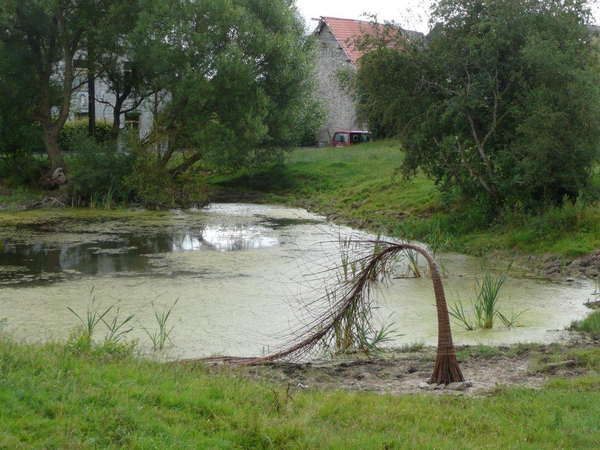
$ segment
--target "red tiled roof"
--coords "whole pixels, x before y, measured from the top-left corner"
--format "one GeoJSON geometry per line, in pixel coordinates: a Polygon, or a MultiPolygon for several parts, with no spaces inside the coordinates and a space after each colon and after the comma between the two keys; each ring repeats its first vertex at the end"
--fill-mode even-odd
{"type": "Polygon", "coordinates": [[[362,52],[356,49],[354,43],[354,39],[359,36],[376,34],[375,29],[371,22],[362,21],[351,19],[346,19],[330,17],[321,17],[320,19],[327,25],[342,47],[348,55],[351,61],[356,64],[359,57],[362,56],[362,52]]]}

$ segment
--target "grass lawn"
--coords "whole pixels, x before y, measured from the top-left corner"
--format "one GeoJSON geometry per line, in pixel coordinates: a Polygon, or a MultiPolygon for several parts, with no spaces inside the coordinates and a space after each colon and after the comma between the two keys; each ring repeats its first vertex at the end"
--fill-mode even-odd
{"type": "MultiPolygon", "coordinates": [[[[240,369],[231,368],[209,369],[199,364],[162,364],[98,349],[92,354],[78,351],[71,346],[58,344],[34,345],[16,344],[4,335],[0,343],[0,448],[21,449],[115,449],[120,448],[235,449],[376,449],[433,448],[443,449],[522,448],[598,448],[600,444],[600,377],[588,377],[569,380],[555,379],[540,391],[521,388],[499,388],[491,395],[479,398],[453,394],[396,396],[357,392],[302,390],[287,386],[249,381],[240,369]]],[[[600,358],[597,349],[589,358],[597,369],[600,358]]]]}

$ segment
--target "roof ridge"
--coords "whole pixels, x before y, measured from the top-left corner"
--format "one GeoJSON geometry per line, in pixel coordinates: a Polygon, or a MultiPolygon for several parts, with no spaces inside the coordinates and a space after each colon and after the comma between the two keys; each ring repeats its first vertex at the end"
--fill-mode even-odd
{"type": "Polygon", "coordinates": [[[364,20],[356,19],[345,18],[332,16],[319,16],[323,19],[331,19],[349,21],[361,23],[370,24],[377,24],[377,22],[373,22],[364,20]]]}

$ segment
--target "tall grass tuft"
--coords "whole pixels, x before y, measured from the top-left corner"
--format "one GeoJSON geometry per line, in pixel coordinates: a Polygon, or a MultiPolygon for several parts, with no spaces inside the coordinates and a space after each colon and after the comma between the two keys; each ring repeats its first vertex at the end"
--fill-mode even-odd
{"type": "Polygon", "coordinates": [[[68,342],[69,347],[77,352],[89,353],[97,347],[99,353],[118,354],[129,354],[136,348],[136,342],[132,342],[127,344],[122,343],[123,338],[133,331],[133,327],[125,328],[134,318],[133,313],[122,320],[119,319],[120,307],[117,307],[116,313],[113,318],[109,321],[105,319],[115,305],[112,305],[102,312],[95,304],[96,299],[93,295],[94,288],[91,288],[90,295],[91,300],[83,317],[71,308],[67,307],[71,313],[75,315],[81,323],[71,331],[68,342]],[[101,346],[96,346],[93,340],[93,336],[100,321],[109,329],[101,346]]]}
{"type": "Polygon", "coordinates": [[[134,319],[135,315],[131,314],[124,319],[123,320],[119,320],[120,307],[117,307],[116,313],[112,320],[108,322],[103,318],[101,319],[107,328],[108,329],[108,333],[105,338],[105,342],[110,343],[118,343],[127,335],[132,331],[133,331],[133,327],[125,329],[123,328],[128,324],[134,319]]]}
{"type": "Polygon", "coordinates": [[[498,277],[493,277],[485,268],[482,282],[476,277],[477,287],[477,297],[473,305],[473,315],[466,311],[460,299],[454,305],[449,307],[449,313],[455,320],[458,324],[471,331],[476,328],[487,329],[493,328],[496,317],[502,322],[505,327],[510,328],[514,327],[519,316],[521,316],[526,310],[519,312],[512,311],[508,316],[499,311],[499,305],[500,293],[505,282],[512,264],[511,262],[505,273],[498,277]]]}
{"type": "Polygon", "coordinates": [[[168,309],[165,305],[161,312],[158,311],[154,302],[152,302],[154,313],[158,328],[151,332],[147,329],[144,330],[151,340],[153,350],[163,350],[167,344],[172,345],[173,343],[170,337],[170,335],[174,327],[174,325],[169,328],[167,324],[172,311],[178,301],[178,298],[168,309]]]}
{"type": "Polygon", "coordinates": [[[589,314],[588,316],[581,320],[573,321],[570,326],[569,329],[574,331],[578,331],[590,333],[596,335],[600,335],[600,310],[596,310],[589,314]]]}
{"type": "Polygon", "coordinates": [[[69,340],[73,346],[82,351],[90,351],[93,343],[93,335],[97,326],[104,318],[112,308],[114,306],[111,306],[103,312],[100,312],[97,306],[95,306],[96,299],[93,294],[94,288],[92,287],[89,296],[91,300],[88,306],[86,313],[84,317],[81,316],[70,307],[66,308],[79,319],[80,324],[76,329],[72,331],[69,340]]]}
{"type": "Polygon", "coordinates": [[[474,306],[477,321],[480,327],[484,329],[489,329],[493,328],[494,321],[498,308],[498,304],[500,292],[507,278],[507,274],[506,273],[498,277],[492,277],[490,273],[486,271],[484,274],[483,281],[476,279],[479,292],[474,306]]]}
{"type": "Polygon", "coordinates": [[[465,311],[462,303],[459,299],[458,302],[453,305],[449,305],[449,315],[455,319],[459,325],[463,326],[467,330],[472,331],[477,327],[477,323],[473,319],[470,314],[470,313],[465,311]]]}

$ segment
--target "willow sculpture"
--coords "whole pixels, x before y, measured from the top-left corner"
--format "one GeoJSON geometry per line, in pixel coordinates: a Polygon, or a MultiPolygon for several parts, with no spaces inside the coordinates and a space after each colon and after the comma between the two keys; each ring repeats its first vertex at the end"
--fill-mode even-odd
{"type": "Polygon", "coordinates": [[[314,304],[315,308],[320,304],[322,309],[318,314],[311,314],[312,319],[301,328],[292,332],[296,338],[282,350],[264,357],[254,358],[213,358],[209,360],[227,361],[239,364],[258,364],[270,361],[285,359],[299,359],[317,350],[339,346],[340,332],[344,333],[344,338],[360,343],[366,333],[376,331],[371,322],[372,304],[372,290],[381,282],[389,278],[390,269],[398,258],[406,251],[416,251],[427,260],[435,294],[438,323],[438,347],[433,373],[428,381],[429,384],[446,384],[464,381],[456,356],[452,338],[449,316],[440,271],[432,254],[420,245],[404,242],[400,243],[377,240],[357,240],[344,242],[354,244],[353,253],[358,256],[344,264],[343,276],[339,276],[334,290],[330,290],[314,304]]]}

